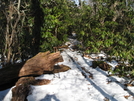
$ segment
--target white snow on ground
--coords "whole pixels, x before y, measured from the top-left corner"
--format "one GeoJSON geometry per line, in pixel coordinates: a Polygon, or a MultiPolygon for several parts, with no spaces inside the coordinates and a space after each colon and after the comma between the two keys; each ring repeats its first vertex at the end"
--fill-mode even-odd
{"type": "MultiPolygon", "coordinates": [[[[121,83],[126,81],[122,78],[120,78],[116,76],[107,77],[107,72],[102,70],[99,68],[94,69],[94,68],[91,67],[92,63],[93,60],[85,57],[85,58],[80,55],[76,52],[73,52],[69,50],[66,50],[61,53],[61,54],[63,57],[64,61],[57,64],[63,64],[69,66],[71,69],[65,72],[62,72],[54,74],[45,74],[35,78],[38,79],[47,79],[51,80],[51,83],[47,85],[37,86],[32,86],[31,84],[31,93],[30,91],[28,98],[27,96],[28,101],[134,101],[134,87],[130,87],[126,88],[121,83]],[[92,75],[92,77],[88,77],[92,75]]],[[[11,88],[6,90],[0,92],[0,101],[10,101],[12,96],[11,88]]],[[[115,65],[115,62],[111,63],[109,64],[115,65]]]]}
{"type": "Polygon", "coordinates": [[[11,101],[12,95],[12,91],[11,90],[12,88],[2,91],[0,91],[0,101],[11,101]]]}

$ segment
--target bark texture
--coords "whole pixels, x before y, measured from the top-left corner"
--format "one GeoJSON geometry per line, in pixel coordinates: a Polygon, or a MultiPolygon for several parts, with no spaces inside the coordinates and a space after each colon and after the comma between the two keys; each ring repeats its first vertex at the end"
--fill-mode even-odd
{"type": "Polygon", "coordinates": [[[60,52],[52,53],[51,54],[48,50],[48,52],[41,52],[39,53],[35,56],[27,61],[24,65],[20,71],[19,76],[19,77],[33,75],[42,75],[43,73],[48,71],[49,72],[54,70],[54,65],[59,62],[62,62],[63,60],[61,54],[60,56],[60,52]]]}
{"type": "Polygon", "coordinates": [[[19,79],[15,86],[12,90],[12,100],[10,101],[27,101],[27,97],[29,94],[31,90],[30,84],[31,85],[43,85],[51,83],[50,82],[50,80],[45,79],[41,80],[37,80],[33,77],[23,77],[19,79]]]}

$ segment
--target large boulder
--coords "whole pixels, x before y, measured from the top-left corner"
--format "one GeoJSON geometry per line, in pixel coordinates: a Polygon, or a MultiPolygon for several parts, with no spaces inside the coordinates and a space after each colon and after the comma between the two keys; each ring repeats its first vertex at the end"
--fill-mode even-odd
{"type": "Polygon", "coordinates": [[[52,53],[51,54],[48,50],[47,52],[41,52],[37,54],[37,55],[30,59],[26,61],[26,62],[21,69],[19,73],[19,77],[26,76],[31,76],[29,75],[33,76],[42,75],[44,72],[47,73],[47,70],[49,72],[54,70],[54,65],[59,62],[62,62],[63,60],[62,55],[61,57],[60,52],[52,53]]]}

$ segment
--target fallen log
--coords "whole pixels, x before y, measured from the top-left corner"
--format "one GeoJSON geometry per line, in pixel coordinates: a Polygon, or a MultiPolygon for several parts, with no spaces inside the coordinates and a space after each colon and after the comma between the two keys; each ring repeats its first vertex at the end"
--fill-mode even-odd
{"type": "Polygon", "coordinates": [[[27,61],[22,68],[19,73],[19,77],[25,76],[29,76],[33,75],[31,76],[36,75],[34,76],[38,75],[42,75],[45,71],[46,74],[47,70],[49,72],[54,70],[54,65],[59,62],[62,62],[63,60],[62,55],[61,57],[60,52],[52,53],[51,53],[48,51],[49,52],[39,53],[35,56],[27,61]]]}
{"type": "MultiPolygon", "coordinates": [[[[47,79],[34,79],[36,78],[31,76],[29,77],[22,77],[17,81],[15,86],[12,90],[12,97],[11,101],[27,101],[27,96],[30,94],[31,90],[31,86],[29,85],[46,85],[50,83],[51,81],[47,79]]],[[[70,69],[70,67],[63,65],[56,65],[55,64],[54,69],[51,73],[55,73],[64,72],[70,69]]]]}
{"type": "Polygon", "coordinates": [[[0,90],[2,90],[12,87],[16,82],[19,78],[24,77],[31,76],[35,77],[33,76],[38,76],[43,74],[54,70],[54,65],[59,62],[62,62],[63,60],[61,54],[60,56],[60,52],[52,53],[51,54],[48,50],[47,52],[41,52],[37,54],[37,55],[32,58],[28,60],[24,63],[19,64],[11,65],[5,68],[1,69],[0,70],[0,90]]]}
{"type": "Polygon", "coordinates": [[[27,97],[29,94],[31,90],[30,84],[31,85],[45,85],[50,83],[50,80],[45,79],[41,80],[37,80],[33,77],[24,77],[20,78],[17,82],[15,86],[12,90],[12,97],[11,101],[27,101],[27,97]]]}
{"type": "MultiPolygon", "coordinates": [[[[31,76],[29,77],[22,77],[17,81],[15,86],[12,90],[12,97],[11,101],[27,101],[27,96],[30,94],[31,90],[31,86],[29,85],[46,85],[50,83],[51,81],[47,79],[34,79],[36,78],[31,76]]],[[[54,69],[51,73],[55,73],[64,72],[72,68],[69,67],[64,65],[56,65],[55,64],[54,69]]]]}
{"type": "Polygon", "coordinates": [[[3,90],[4,90],[11,87],[15,85],[16,82],[19,78],[18,74],[19,75],[20,68],[21,69],[24,64],[24,62],[22,63],[17,64],[9,65],[7,67],[0,69],[0,91],[3,90]]]}

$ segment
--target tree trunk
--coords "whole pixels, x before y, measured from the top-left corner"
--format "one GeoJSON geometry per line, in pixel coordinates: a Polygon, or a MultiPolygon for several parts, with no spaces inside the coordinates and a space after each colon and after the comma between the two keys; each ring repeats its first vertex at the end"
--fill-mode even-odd
{"type": "Polygon", "coordinates": [[[82,0],[79,0],[79,6],[82,7],[82,0]]]}
{"type": "Polygon", "coordinates": [[[11,64],[4,68],[0,69],[0,91],[3,90],[4,90],[11,87],[15,85],[15,83],[19,78],[18,74],[19,75],[20,68],[21,69],[24,64],[24,61],[23,63],[17,64],[15,64],[11,65],[11,64]]]}
{"type": "Polygon", "coordinates": [[[20,29],[21,26],[19,26],[18,25],[21,20],[21,15],[22,17],[20,10],[20,2],[21,4],[20,0],[18,0],[17,7],[11,0],[8,7],[9,8],[5,9],[4,15],[5,14],[7,22],[6,24],[5,37],[5,48],[3,54],[5,56],[5,60],[4,58],[6,64],[10,64],[14,62],[14,59],[16,54],[19,50],[18,49],[19,45],[18,40],[18,35],[21,30],[20,29]]]}

